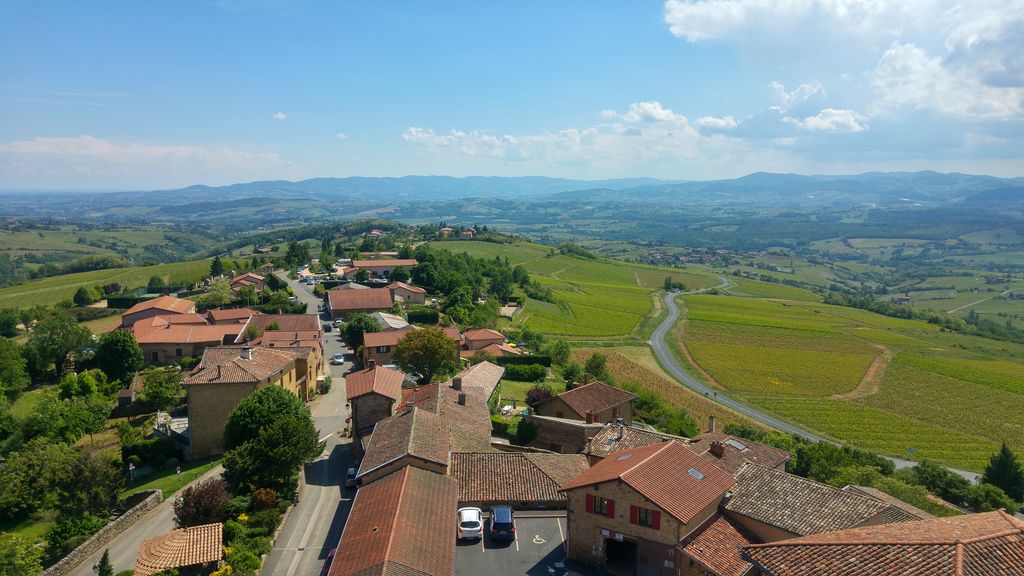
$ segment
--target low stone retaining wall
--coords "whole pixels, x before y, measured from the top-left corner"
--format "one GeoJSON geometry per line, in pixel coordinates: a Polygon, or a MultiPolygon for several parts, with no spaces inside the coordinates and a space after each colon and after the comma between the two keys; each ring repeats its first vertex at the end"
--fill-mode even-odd
{"type": "Polygon", "coordinates": [[[94,554],[104,548],[110,541],[123,532],[149,511],[156,507],[162,500],[162,492],[154,489],[149,496],[117,518],[106,525],[90,538],[55,564],[40,574],[44,576],[65,576],[94,554]]]}

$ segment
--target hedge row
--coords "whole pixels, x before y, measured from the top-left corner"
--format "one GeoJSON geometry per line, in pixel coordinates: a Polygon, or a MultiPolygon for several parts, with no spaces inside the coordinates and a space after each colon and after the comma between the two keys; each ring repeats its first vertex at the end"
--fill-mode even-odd
{"type": "Polygon", "coordinates": [[[547,368],[539,364],[532,364],[524,365],[512,364],[505,367],[504,379],[528,382],[536,382],[543,381],[547,375],[547,368]]]}
{"type": "Polygon", "coordinates": [[[499,366],[522,365],[539,365],[549,367],[553,364],[550,356],[542,355],[509,355],[497,357],[495,361],[499,366]]]}
{"type": "Polygon", "coordinates": [[[439,311],[436,309],[428,307],[411,307],[407,312],[408,318],[408,322],[416,324],[436,325],[439,320],[439,311]]]}

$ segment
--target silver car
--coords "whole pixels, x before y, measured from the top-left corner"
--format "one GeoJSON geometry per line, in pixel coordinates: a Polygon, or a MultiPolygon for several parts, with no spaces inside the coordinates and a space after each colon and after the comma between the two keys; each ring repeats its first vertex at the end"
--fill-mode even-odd
{"type": "Polygon", "coordinates": [[[457,537],[460,539],[478,539],[483,537],[483,531],[482,510],[478,508],[470,507],[460,508],[457,512],[457,537]]]}

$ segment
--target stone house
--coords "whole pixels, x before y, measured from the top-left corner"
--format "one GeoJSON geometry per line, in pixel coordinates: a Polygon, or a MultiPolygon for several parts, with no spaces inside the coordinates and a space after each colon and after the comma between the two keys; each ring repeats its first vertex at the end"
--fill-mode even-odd
{"type": "Polygon", "coordinates": [[[141,302],[130,308],[121,315],[121,328],[129,328],[138,321],[156,316],[167,316],[181,314],[195,314],[196,310],[195,302],[168,296],[162,296],[141,302]]]}
{"type": "Polygon", "coordinates": [[[395,403],[401,399],[404,374],[400,371],[384,367],[371,362],[366,369],[349,373],[346,378],[346,394],[351,407],[350,411],[352,420],[351,427],[354,437],[361,437],[371,433],[377,422],[395,414],[395,403]]]}
{"type": "Polygon", "coordinates": [[[201,363],[182,381],[187,393],[189,426],[190,454],[192,458],[203,458],[223,452],[223,437],[224,425],[233,410],[241,400],[261,388],[268,386],[280,386],[298,396],[306,378],[297,374],[297,356],[294,352],[264,347],[249,347],[225,346],[205,349],[201,363]]]}
{"type": "Polygon", "coordinates": [[[386,288],[371,288],[364,290],[331,290],[327,291],[328,306],[332,319],[346,319],[355,313],[370,313],[378,311],[387,311],[391,309],[393,302],[391,291],[386,288]]]}
{"type": "Polygon", "coordinates": [[[257,294],[263,291],[265,279],[264,277],[251,272],[246,272],[231,279],[231,289],[236,292],[247,286],[252,287],[257,294]]]}
{"type": "Polygon", "coordinates": [[[359,484],[365,486],[406,466],[412,466],[440,474],[447,474],[450,458],[449,428],[446,419],[434,412],[413,408],[407,412],[381,420],[375,426],[360,464],[356,477],[359,484]]]}
{"type": "Polygon", "coordinates": [[[635,394],[598,382],[592,382],[567,391],[536,404],[533,410],[539,415],[581,420],[590,423],[600,423],[620,419],[627,425],[632,423],[632,401],[636,398],[635,394]]]}
{"type": "Polygon", "coordinates": [[[407,305],[412,304],[425,304],[426,291],[422,288],[405,283],[406,282],[394,281],[386,287],[391,291],[394,301],[400,302],[407,305]]]}
{"type": "Polygon", "coordinates": [[[362,349],[362,361],[364,366],[369,366],[372,362],[379,366],[388,365],[393,363],[392,357],[394,348],[405,335],[417,329],[410,325],[403,329],[368,333],[363,333],[364,343],[362,349]]]}
{"type": "Polygon", "coordinates": [[[473,351],[482,349],[493,344],[506,344],[506,339],[504,335],[497,331],[489,329],[476,329],[474,330],[468,330],[463,334],[464,346],[466,350],[473,351]]]}
{"type": "Polygon", "coordinates": [[[240,324],[209,325],[203,316],[189,313],[163,316],[154,316],[137,320],[131,325],[131,330],[144,356],[146,364],[162,365],[171,362],[179,362],[184,357],[201,355],[206,348],[220,346],[234,341],[244,327],[240,324]]]}
{"type": "Polygon", "coordinates": [[[678,441],[663,443],[614,453],[561,487],[568,497],[567,546],[569,559],[604,568],[612,572],[621,571],[640,575],[677,576],[680,558],[676,550],[679,542],[696,531],[715,514],[721,501],[736,482],[734,478],[699,457],[678,441]]]}

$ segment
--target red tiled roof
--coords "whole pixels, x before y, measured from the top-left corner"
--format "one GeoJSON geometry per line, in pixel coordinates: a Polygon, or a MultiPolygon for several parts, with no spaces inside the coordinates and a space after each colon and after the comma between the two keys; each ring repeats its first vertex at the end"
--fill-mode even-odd
{"type": "Polygon", "coordinates": [[[490,444],[491,429],[490,412],[487,402],[493,390],[480,386],[463,383],[461,390],[455,390],[449,381],[438,385],[437,411],[450,422],[452,450],[463,452],[487,452],[494,451],[490,444]],[[458,404],[459,392],[466,394],[465,404],[458,404]]]}
{"type": "Polygon", "coordinates": [[[466,341],[473,341],[497,339],[505,340],[505,336],[499,332],[489,329],[476,329],[467,331],[462,335],[466,341]]]}
{"type": "Polygon", "coordinates": [[[520,351],[505,344],[492,343],[485,347],[473,350],[460,350],[460,357],[465,358],[471,358],[478,353],[486,353],[492,356],[497,357],[508,355],[517,355],[521,354],[520,351]]]}
{"type": "Polygon", "coordinates": [[[349,400],[371,393],[376,393],[398,401],[402,395],[402,385],[405,375],[400,371],[376,365],[373,369],[366,369],[348,374],[345,379],[347,396],[349,400]]]}
{"type": "Polygon", "coordinates": [[[251,272],[247,272],[237,276],[232,279],[232,283],[237,282],[242,280],[251,279],[257,281],[263,281],[264,277],[251,272]]]}
{"type": "Polygon", "coordinates": [[[249,325],[255,326],[261,333],[266,332],[267,327],[276,323],[280,331],[298,331],[319,332],[323,329],[317,316],[313,314],[256,314],[250,318],[249,325]]]}
{"type": "Polygon", "coordinates": [[[336,311],[363,310],[378,309],[389,309],[393,304],[393,299],[390,291],[386,288],[375,288],[363,290],[329,290],[328,294],[330,310],[336,311]]]}
{"type": "Polygon", "coordinates": [[[358,490],[337,548],[337,553],[329,572],[329,576],[450,576],[454,574],[455,530],[451,525],[458,509],[458,483],[451,477],[410,466],[406,467],[358,490]]]}
{"type": "Polygon", "coordinates": [[[421,294],[425,294],[427,292],[422,288],[408,284],[404,282],[398,281],[394,281],[386,287],[389,289],[394,289],[399,288],[415,293],[421,294]]]}
{"type": "Polygon", "coordinates": [[[133,574],[140,576],[148,576],[165,570],[216,562],[223,558],[222,538],[222,523],[217,523],[175,530],[143,541],[139,549],[133,574]]]}
{"type": "Polygon", "coordinates": [[[453,378],[461,378],[463,387],[481,387],[488,398],[492,394],[500,381],[506,369],[488,361],[484,361],[465,369],[454,376],[453,378]]]}
{"type": "Polygon", "coordinates": [[[251,344],[275,347],[288,346],[299,346],[313,348],[322,348],[319,331],[265,331],[251,344]]]}
{"type": "Polygon", "coordinates": [[[353,260],[352,266],[356,268],[371,268],[394,267],[413,267],[418,265],[418,261],[414,259],[384,259],[380,260],[353,260]]]}
{"type": "Polygon", "coordinates": [[[438,383],[429,384],[402,390],[402,395],[401,404],[396,406],[396,413],[402,413],[410,403],[413,407],[432,412],[436,412],[438,404],[438,383]]]}
{"type": "Polygon", "coordinates": [[[237,308],[233,309],[218,309],[208,310],[207,314],[212,321],[237,320],[247,319],[250,317],[260,313],[248,308],[237,308]]]}
{"type": "Polygon", "coordinates": [[[190,301],[169,296],[162,296],[138,303],[123,313],[121,317],[129,316],[139,312],[151,309],[156,309],[181,314],[195,312],[195,302],[190,301]]]}
{"type": "Polygon", "coordinates": [[[845,529],[857,526],[881,513],[890,506],[882,502],[791,474],[748,463],[744,465],[736,475],[737,480],[732,496],[724,507],[728,511],[742,515],[800,536],[845,529]]]}
{"type": "Polygon", "coordinates": [[[744,556],[773,576],[851,576],[868,575],[943,576],[996,576],[1024,574],[1024,522],[1000,510],[992,512],[857,528],[808,536],[766,544],[744,547],[744,556]]]}
{"type": "Polygon", "coordinates": [[[369,348],[381,346],[393,346],[397,345],[398,341],[408,333],[416,329],[410,325],[402,329],[379,332],[364,332],[364,346],[369,348]]]}
{"type": "Polygon", "coordinates": [[[434,413],[414,408],[410,413],[397,416],[392,416],[379,421],[375,424],[368,447],[359,467],[358,475],[363,476],[406,455],[448,466],[449,460],[449,428],[445,419],[434,413]]]}
{"type": "Polygon", "coordinates": [[[890,505],[892,509],[887,512],[889,523],[903,521],[930,519],[935,516],[910,504],[896,498],[875,488],[863,486],[848,485],[842,488],[845,491],[876,499],[890,505]]]}
{"type": "Polygon", "coordinates": [[[736,481],[733,477],[700,458],[677,440],[613,453],[562,487],[564,491],[620,479],[669,514],[685,524],[690,522],[699,513],[720,500],[736,481]]]}
{"type": "Polygon", "coordinates": [[[760,541],[740,525],[727,517],[716,514],[710,522],[691,540],[684,547],[684,554],[696,561],[717,576],[744,576],[752,569],[752,565],[741,557],[743,547],[760,541]]]}
{"type": "Polygon", "coordinates": [[[243,346],[224,346],[205,349],[201,362],[183,381],[184,385],[248,382],[257,383],[283,370],[296,360],[297,355],[292,352],[261,346],[251,347],[251,359],[242,358],[243,346]]]}
{"type": "Polygon", "coordinates": [[[678,440],[686,442],[686,438],[651,431],[614,423],[608,423],[590,440],[587,451],[585,453],[596,457],[603,458],[614,452],[662,443],[671,440],[678,440]]]}
{"type": "Polygon", "coordinates": [[[557,396],[571,409],[582,417],[586,415],[588,411],[592,411],[596,414],[631,401],[636,398],[635,394],[608,385],[601,382],[592,382],[592,383],[577,387],[562,393],[557,396]]]}
{"type": "Polygon", "coordinates": [[[463,336],[459,331],[458,327],[445,327],[441,329],[452,339],[458,343],[461,343],[463,340],[463,336]]]}
{"type": "Polygon", "coordinates": [[[573,454],[531,454],[504,452],[480,453],[463,453],[451,454],[450,475],[458,481],[460,502],[488,503],[499,502],[565,503],[567,497],[559,491],[560,483],[577,476],[588,468],[585,456],[573,454]]]}
{"type": "Polygon", "coordinates": [[[242,326],[238,324],[215,325],[167,324],[163,327],[157,327],[140,334],[136,331],[136,339],[139,344],[174,344],[207,343],[221,344],[226,337],[233,337],[241,331],[242,326]]]}
{"type": "Polygon", "coordinates": [[[693,451],[731,474],[735,474],[747,461],[770,468],[775,468],[783,464],[790,459],[790,453],[784,450],[749,440],[725,434],[713,433],[704,433],[694,437],[688,446],[693,451]],[[716,456],[709,451],[713,442],[721,443],[722,456],[716,456]]]}

